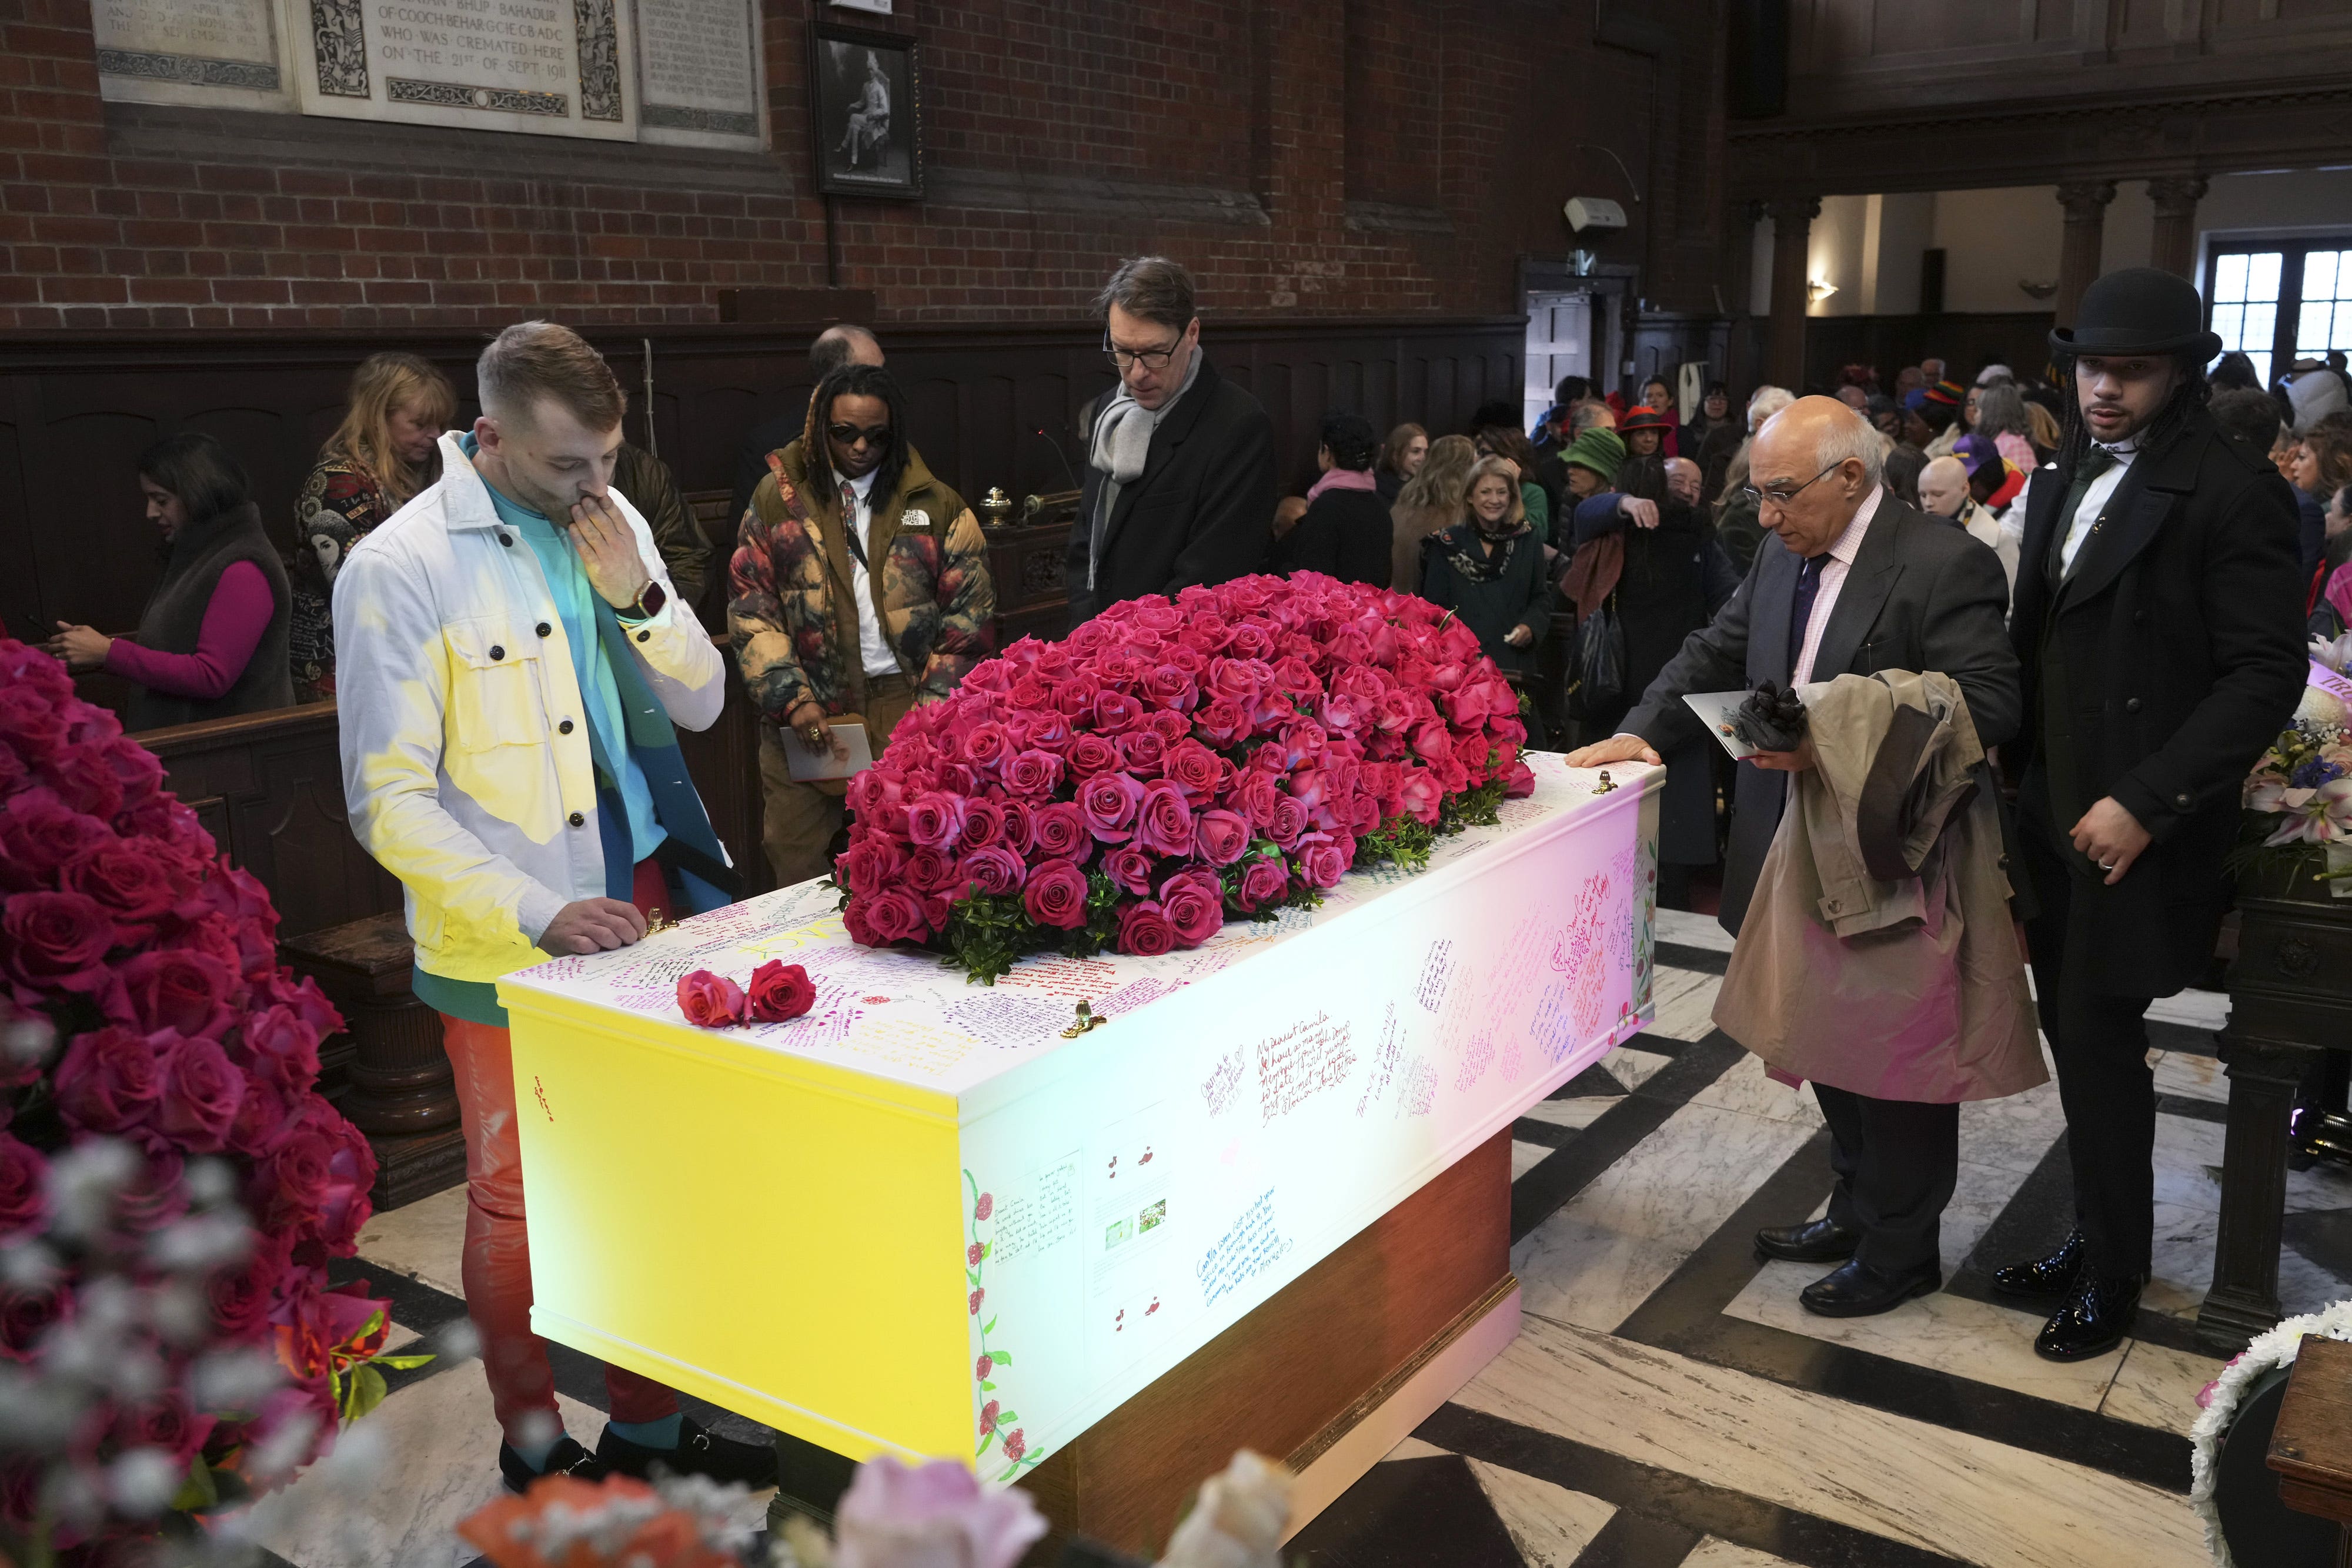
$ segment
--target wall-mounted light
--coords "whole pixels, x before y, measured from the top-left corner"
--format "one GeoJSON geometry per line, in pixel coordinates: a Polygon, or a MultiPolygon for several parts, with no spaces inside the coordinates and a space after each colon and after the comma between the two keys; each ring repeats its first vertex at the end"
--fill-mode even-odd
{"type": "Polygon", "coordinates": [[[1838,292],[1837,286],[1822,278],[1816,277],[1808,282],[1807,290],[1810,301],[1817,304],[1838,292]]]}
{"type": "Polygon", "coordinates": [[[2054,295],[2057,285],[2055,281],[2041,282],[2021,278],[2017,285],[2027,296],[2037,301],[2046,300],[2054,295]]]}

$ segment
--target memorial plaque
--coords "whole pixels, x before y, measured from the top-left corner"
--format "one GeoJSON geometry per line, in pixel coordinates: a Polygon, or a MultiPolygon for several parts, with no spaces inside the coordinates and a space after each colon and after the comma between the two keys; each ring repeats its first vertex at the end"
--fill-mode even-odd
{"type": "Polygon", "coordinates": [[[175,102],[234,102],[242,107],[283,107],[289,95],[277,39],[276,6],[271,0],[94,0],[91,12],[102,97],[122,100],[175,102]]]}
{"type": "Polygon", "coordinates": [[[627,0],[307,0],[308,26],[299,42],[302,109],[315,114],[546,134],[634,141],[638,130],[627,0]]]}
{"type": "Polygon", "coordinates": [[[641,141],[697,145],[755,147],[762,142],[760,59],[754,0],[635,0],[635,36],[640,87],[638,114],[641,141]]]}

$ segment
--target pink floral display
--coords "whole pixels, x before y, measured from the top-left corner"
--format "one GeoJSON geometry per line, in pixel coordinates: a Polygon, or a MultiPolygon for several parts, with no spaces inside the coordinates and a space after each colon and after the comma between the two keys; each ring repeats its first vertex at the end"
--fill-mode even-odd
{"type": "Polygon", "coordinates": [[[1352,866],[1385,859],[1411,870],[1424,862],[1434,833],[1491,820],[1501,798],[1531,792],[1517,695],[1465,628],[1425,600],[1303,572],[1289,579],[1255,577],[1116,604],[1056,644],[1025,639],[972,669],[955,695],[901,718],[882,759],[850,783],[851,841],[838,865],[848,932],[865,945],[920,944],[950,953],[975,979],[992,980],[1033,951],[1159,953],[1203,943],[1231,914],[1266,920],[1286,905],[1311,905],[1352,866]]]}
{"type": "Polygon", "coordinates": [[[162,765],[105,711],[79,701],[54,657],[0,639],[0,1401],[14,1416],[0,1449],[0,1554],[28,1562],[77,1545],[94,1552],[153,1532],[164,1511],[201,1508],[283,1479],[331,1445],[339,1416],[357,1413],[356,1383],[382,1378],[364,1364],[383,1343],[386,1304],[327,1281],[327,1260],[353,1253],[376,1168],[370,1145],[315,1091],[320,1040],[342,1025],[319,990],[278,965],[275,913],[263,885],[222,858],[194,814],[164,789],[162,765]]]}

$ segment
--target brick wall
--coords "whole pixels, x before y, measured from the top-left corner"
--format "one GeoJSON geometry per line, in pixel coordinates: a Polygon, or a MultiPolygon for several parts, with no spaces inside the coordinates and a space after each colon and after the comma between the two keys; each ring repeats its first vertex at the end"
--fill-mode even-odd
{"type": "Polygon", "coordinates": [[[86,0],[4,0],[0,15],[0,328],[491,325],[529,310],[603,324],[716,321],[725,288],[871,287],[886,319],[1068,319],[1119,256],[1164,249],[1195,267],[1211,309],[1255,313],[1486,312],[1515,309],[1518,257],[1567,250],[1558,204],[1575,190],[1622,196],[1622,176],[1576,144],[1604,142],[1627,161],[1660,214],[1609,242],[1604,259],[1648,263],[1643,292],[1662,308],[1711,309],[1721,250],[1719,0],[1659,0],[1643,11],[1689,44],[1671,61],[1595,42],[1591,11],[1517,0],[1324,0],[1290,6],[1187,0],[1150,7],[995,0],[921,8],[889,24],[922,41],[928,198],[921,204],[816,198],[808,174],[803,0],[764,0],[772,151],[734,154],[100,101],[86,0]],[[1672,100],[1675,124],[1662,136],[1657,105],[1672,100]]]}

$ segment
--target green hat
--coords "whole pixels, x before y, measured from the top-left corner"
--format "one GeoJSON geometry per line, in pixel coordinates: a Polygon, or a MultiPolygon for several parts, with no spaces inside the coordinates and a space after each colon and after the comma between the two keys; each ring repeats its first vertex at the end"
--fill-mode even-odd
{"type": "Polygon", "coordinates": [[[1601,476],[1604,480],[1612,480],[1626,458],[1626,447],[1622,438],[1613,431],[1595,426],[1580,432],[1561,456],[1564,464],[1584,466],[1601,476]]]}

